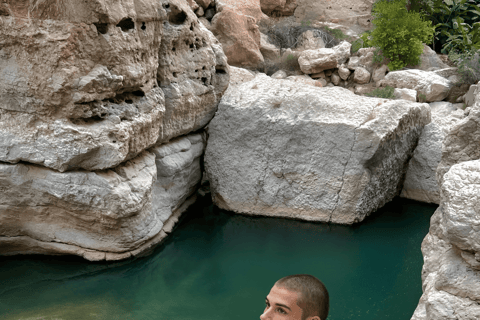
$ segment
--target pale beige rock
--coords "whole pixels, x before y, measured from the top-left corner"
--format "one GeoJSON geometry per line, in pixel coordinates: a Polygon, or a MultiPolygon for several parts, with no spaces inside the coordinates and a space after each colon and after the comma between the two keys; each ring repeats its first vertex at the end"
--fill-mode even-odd
{"type": "Polygon", "coordinates": [[[341,78],[338,76],[340,75],[338,75],[334,73],[334,74],[331,75],[331,81],[334,85],[338,86],[340,83],[341,78]]]}
{"type": "Polygon", "coordinates": [[[442,157],[437,169],[436,175],[437,181],[440,186],[443,182],[443,176],[455,164],[465,161],[480,159],[480,104],[476,103],[469,111],[468,116],[454,124],[447,133],[442,146],[442,157]]]}
{"type": "Polygon", "coordinates": [[[225,5],[220,12],[217,8],[217,13],[211,21],[213,33],[222,44],[223,49],[228,60],[228,64],[240,67],[247,67],[254,68],[260,63],[264,61],[260,48],[261,46],[260,42],[261,36],[255,18],[244,13],[240,10],[229,5],[225,5]]]}
{"type": "Polygon", "coordinates": [[[312,74],[310,76],[311,78],[316,79],[321,78],[326,79],[326,77],[325,72],[321,71],[323,72],[312,74]]]}
{"type": "Polygon", "coordinates": [[[324,71],[324,70],[336,68],[340,65],[346,62],[350,55],[350,50],[351,44],[346,41],[342,41],[339,45],[332,48],[322,48],[314,50],[306,50],[302,52],[299,56],[298,62],[301,69],[303,73],[308,74],[316,73],[324,71]]]}
{"type": "Polygon", "coordinates": [[[470,107],[474,105],[476,103],[480,103],[480,82],[475,85],[471,85],[468,92],[465,94],[464,98],[465,104],[466,102],[466,107],[470,107]]]}
{"type": "MultiPolygon", "coordinates": [[[[262,12],[260,0],[244,0],[240,1],[236,0],[215,0],[215,5],[217,13],[220,13],[225,7],[229,7],[236,12],[242,15],[250,16],[254,18],[257,24],[261,21],[265,19],[270,19],[266,14],[262,12]]],[[[236,27],[238,28],[238,24],[236,27]]]]}
{"type": "Polygon", "coordinates": [[[262,11],[268,15],[270,15],[275,14],[276,16],[280,15],[281,16],[288,16],[293,15],[294,12],[297,6],[296,1],[297,0],[260,0],[261,7],[262,11]]]}
{"type": "Polygon", "coordinates": [[[317,81],[313,79],[307,75],[296,75],[292,76],[289,76],[284,79],[287,80],[293,81],[299,83],[305,84],[307,85],[316,86],[317,81]]]}
{"type": "Polygon", "coordinates": [[[394,95],[396,99],[404,99],[410,101],[416,102],[417,100],[417,91],[412,89],[402,88],[404,89],[399,88],[395,88],[394,91],[394,95]]]}
{"type": "Polygon", "coordinates": [[[341,79],[346,80],[350,76],[351,72],[351,71],[342,64],[338,69],[338,75],[341,79]]]}
{"type": "Polygon", "coordinates": [[[423,126],[430,121],[430,111],[427,104],[357,96],[342,88],[321,88],[300,84],[292,81],[274,79],[259,73],[254,80],[245,83],[223,97],[215,117],[209,125],[209,137],[205,158],[205,165],[215,204],[224,209],[247,214],[287,217],[300,219],[349,224],[361,221],[369,214],[394,197],[399,192],[398,185],[406,169],[406,162],[413,149],[423,126]]]}
{"type": "Polygon", "coordinates": [[[164,9],[162,2],[128,1],[116,6],[103,1],[79,1],[67,0],[56,10],[43,10],[44,5],[29,4],[20,11],[19,7],[12,7],[11,16],[0,16],[0,41],[2,45],[0,52],[0,161],[14,163],[21,161],[37,164],[62,171],[79,169],[98,170],[110,168],[134,157],[157,142],[200,129],[211,119],[221,95],[228,84],[225,56],[211,33],[197,22],[197,18],[185,2],[171,0],[169,9],[164,9]],[[166,41],[179,42],[175,59],[166,41]],[[172,30],[172,25],[190,32],[181,34],[172,30]],[[192,50],[184,41],[194,44],[202,46],[192,50]],[[195,68],[203,71],[194,73],[195,68]],[[170,84],[179,81],[180,85],[170,84]]]}
{"type": "Polygon", "coordinates": [[[410,160],[402,192],[399,196],[419,201],[440,204],[440,189],[436,180],[436,171],[442,155],[442,143],[447,133],[454,124],[464,118],[463,110],[459,109],[450,103],[441,101],[443,102],[438,102],[430,103],[431,110],[432,122],[425,126],[411,160],[410,160]]]}
{"type": "Polygon", "coordinates": [[[204,11],[202,7],[200,7],[196,10],[195,11],[195,12],[197,16],[198,17],[202,17],[204,15],[204,11]]]}
{"type": "Polygon", "coordinates": [[[370,82],[371,75],[369,71],[362,67],[357,67],[354,72],[354,76],[353,78],[354,82],[361,84],[365,84],[370,82]]]}
{"type": "Polygon", "coordinates": [[[373,61],[374,53],[373,51],[377,48],[362,48],[358,50],[355,54],[350,57],[347,64],[347,68],[351,70],[356,70],[359,66],[365,69],[370,73],[374,72],[373,71],[373,61]]]}
{"type": "Polygon", "coordinates": [[[437,54],[436,52],[432,50],[429,46],[423,43],[423,51],[421,55],[420,56],[420,62],[419,64],[414,66],[410,65],[407,66],[407,67],[426,71],[432,68],[436,68],[440,69],[449,68],[448,64],[443,63],[441,59],[437,54]]]}
{"type": "Polygon", "coordinates": [[[313,50],[321,48],[325,48],[325,44],[322,38],[320,37],[316,37],[313,32],[312,30],[308,30],[303,33],[300,36],[297,40],[299,45],[297,45],[297,50],[313,50]]]}
{"type": "Polygon", "coordinates": [[[273,74],[272,75],[271,77],[274,79],[285,79],[287,77],[287,73],[286,72],[282,70],[279,70],[273,74]]]}
{"type": "Polygon", "coordinates": [[[260,46],[260,50],[264,58],[265,59],[274,60],[280,57],[281,53],[280,54],[280,49],[273,44],[269,42],[268,37],[268,36],[262,33],[261,32],[260,46]]]}
{"type": "Polygon", "coordinates": [[[357,0],[339,0],[333,3],[326,1],[296,0],[298,6],[294,13],[297,22],[306,21],[313,21],[317,20],[324,21],[332,21],[334,18],[339,23],[346,26],[355,26],[358,30],[359,33],[373,28],[371,11],[373,2],[368,2],[357,0]]]}
{"type": "Polygon", "coordinates": [[[387,65],[381,65],[381,66],[375,69],[372,75],[372,81],[376,83],[377,82],[385,78],[386,73],[388,69],[387,65]]]}
{"type": "Polygon", "coordinates": [[[225,93],[232,90],[239,85],[245,82],[253,80],[255,78],[255,74],[248,70],[243,68],[238,68],[233,66],[229,66],[230,79],[229,86],[226,92],[225,93]]]}
{"type": "Polygon", "coordinates": [[[377,85],[384,86],[390,86],[396,88],[407,88],[416,90],[420,97],[420,94],[425,95],[426,102],[430,102],[441,101],[448,96],[451,89],[452,89],[453,85],[450,81],[434,73],[434,72],[413,69],[409,70],[392,71],[388,73],[385,78],[377,82],[377,85]]]}

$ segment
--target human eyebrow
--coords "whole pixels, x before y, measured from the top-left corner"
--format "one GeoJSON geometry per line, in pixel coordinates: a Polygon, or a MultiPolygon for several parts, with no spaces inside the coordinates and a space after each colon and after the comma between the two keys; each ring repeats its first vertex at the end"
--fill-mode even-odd
{"type": "MultiPolygon", "coordinates": [[[[287,306],[283,304],[275,303],[276,306],[278,306],[286,308],[291,311],[291,309],[287,306]]],[[[267,297],[265,299],[267,304],[268,302],[269,304],[269,301],[267,297]]]]}

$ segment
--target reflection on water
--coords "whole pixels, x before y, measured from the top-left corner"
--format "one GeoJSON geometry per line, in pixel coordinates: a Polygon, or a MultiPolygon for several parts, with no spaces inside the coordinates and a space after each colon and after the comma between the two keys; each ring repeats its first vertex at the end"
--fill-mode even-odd
{"type": "Polygon", "coordinates": [[[321,279],[329,290],[331,301],[329,320],[354,319],[410,319],[421,295],[421,270],[423,262],[420,246],[429,229],[429,218],[437,207],[403,199],[396,199],[361,224],[351,227],[275,218],[244,216],[222,211],[205,202],[199,202],[185,214],[172,234],[148,257],[112,263],[91,263],[77,257],[52,257],[44,256],[0,257],[0,319],[162,319],[183,320],[258,319],[264,308],[264,300],[275,280],[290,274],[309,273],[321,279]]]}

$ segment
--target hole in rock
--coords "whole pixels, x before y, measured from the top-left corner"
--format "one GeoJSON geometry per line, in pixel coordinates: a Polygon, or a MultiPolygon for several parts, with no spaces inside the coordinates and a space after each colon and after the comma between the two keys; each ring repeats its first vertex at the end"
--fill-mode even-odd
{"type": "Polygon", "coordinates": [[[128,104],[133,104],[133,100],[128,99],[124,101],[127,103],[128,104]]]}
{"type": "Polygon", "coordinates": [[[190,29],[192,32],[194,27],[193,26],[193,23],[190,27],[190,29]]]}
{"type": "Polygon", "coordinates": [[[203,65],[202,70],[205,70],[207,68],[204,66],[203,65]]]}
{"type": "Polygon", "coordinates": [[[121,28],[123,32],[126,32],[135,28],[133,27],[135,26],[133,20],[130,18],[126,18],[122,20],[116,25],[121,28]]]}
{"type": "Polygon", "coordinates": [[[198,70],[195,70],[195,72],[198,72],[198,70]]]}
{"type": "Polygon", "coordinates": [[[168,4],[164,4],[164,8],[169,8],[170,5],[167,3],[168,4]]]}
{"type": "Polygon", "coordinates": [[[177,73],[175,72],[173,72],[173,77],[177,77],[177,73]]]}
{"type": "Polygon", "coordinates": [[[106,34],[108,31],[108,24],[106,23],[94,23],[95,27],[96,26],[98,33],[102,34],[106,34]]]}
{"type": "Polygon", "coordinates": [[[186,13],[180,9],[179,10],[176,6],[172,6],[171,12],[169,15],[169,22],[176,25],[179,25],[184,23],[187,17],[186,13]]]}
{"type": "Polygon", "coordinates": [[[142,22],[141,30],[142,28],[142,30],[146,30],[146,27],[145,22],[142,22]]]}
{"type": "Polygon", "coordinates": [[[192,48],[195,46],[192,44],[190,44],[189,47],[192,48]]]}
{"type": "Polygon", "coordinates": [[[224,69],[216,68],[216,73],[225,74],[227,73],[224,69]]]}
{"type": "Polygon", "coordinates": [[[204,84],[204,85],[208,85],[207,82],[207,78],[206,77],[202,77],[201,79],[204,84]]]}
{"type": "Polygon", "coordinates": [[[174,53],[176,51],[175,47],[173,47],[172,50],[174,53]]]}
{"type": "Polygon", "coordinates": [[[144,97],[145,95],[145,93],[141,90],[136,90],[138,91],[133,91],[132,94],[139,97],[144,97]]]}

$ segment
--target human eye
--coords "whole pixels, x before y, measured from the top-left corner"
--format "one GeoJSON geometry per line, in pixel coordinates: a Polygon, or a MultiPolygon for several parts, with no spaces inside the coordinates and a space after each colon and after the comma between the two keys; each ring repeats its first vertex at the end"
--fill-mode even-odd
{"type": "Polygon", "coordinates": [[[287,314],[287,312],[284,312],[286,311],[281,308],[277,308],[277,311],[282,314],[287,314]]]}

